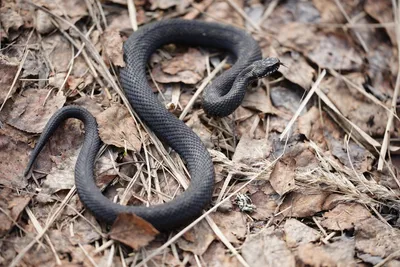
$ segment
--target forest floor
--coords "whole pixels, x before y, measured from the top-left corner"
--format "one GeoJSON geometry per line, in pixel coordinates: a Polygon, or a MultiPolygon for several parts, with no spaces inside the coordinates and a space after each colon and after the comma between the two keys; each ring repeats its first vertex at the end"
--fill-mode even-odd
{"type": "Polygon", "coordinates": [[[0,14],[0,266],[226,266],[400,266],[400,118],[400,67],[400,19],[399,2],[366,0],[252,1],[230,0],[108,0],[34,1],[2,0],[0,14]],[[149,82],[163,104],[198,134],[209,150],[215,166],[216,179],[212,202],[200,218],[188,226],[163,234],[134,216],[122,216],[111,226],[95,219],[79,200],[74,183],[74,165],[83,140],[84,128],[80,121],[70,119],[56,132],[40,155],[31,176],[25,178],[23,173],[34,145],[51,115],[63,106],[74,104],[87,108],[97,119],[103,144],[95,169],[98,185],[109,199],[124,205],[148,205],[166,202],[183,192],[190,181],[184,164],[178,155],[160,142],[123,102],[124,97],[118,76],[119,68],[124,67],[122,44],[140,25],[168,18],[211,21],[228,24],[244,29],[258,41],[264,56],[277,57],[284,63],[277,74],[252,85],[240,107],[230,116],[218,119],[207,116],[201,108],[201,98],[194,94],[233,63],[224,51],[170,44],[161,48],[152,55],[148,65],[149,82]]]}

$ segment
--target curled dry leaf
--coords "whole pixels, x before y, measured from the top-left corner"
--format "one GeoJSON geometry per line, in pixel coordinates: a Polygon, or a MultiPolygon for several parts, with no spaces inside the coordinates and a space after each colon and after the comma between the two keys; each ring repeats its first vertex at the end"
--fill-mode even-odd
{"type": "Polygon", "coordinates": [[[252,204],[256,206],[256,207],[255,211],[250,214],[251,217],[256,220],[266,220],[268,219],[275,214],[278,205],[277,204],[276,197],[272,194],[267,194],[260,190],[251,195],[252,204]]]}
{"type": "Polygon", "coordinates": [[[9,115],[7,122],[8,123],[17,129],[32,133],[41,133],[47,122],[54,112],[61,108],[65,104],[66,98],[60,90],[57,94],[44,89],[36,90],[38,89],[28,89],[18,96],[9,115]]]}
{"type": "Polygon", "coordinates": [[[214,240],[215,236],[213,232],[208,224],[206,220],[202,220],[190,230],[184,234],[183,238],[179,239],[177,243],[180,248],[185,251],[188,251],[200,256],[207,250],[209,246],[214,240]]]}
{"type": "Polygon", "coordinates": [[[125,67],[125,63],[123,57],[123,41],[119,32],[115,30],[109,30],[104,32],[101,39],[102,47],[102,56],[105,63],[109,65],[110,61],[115,65],[121,67],[125,67]]]}
{"type": "Polygon", "coordinates": [[[307,266],[348,266],[353,267],[357,266],[355,259],[354,260],[355,248],[354,239],[347,238],[343,237],[336,241],[335,240],[331,243],[320,246],[316,244],[310,244],[310,243],[302,245],[298,248],[298,256],[300,261],[307,266]]]}
{"type": "Polygon", "coordinates": [[[0,189],[0,206],[1,210],[0,215],[0,237],[3,237],[15,224],[15,222],[18,222],[20,215],[26,206],[27,206],[31,199],[30,195],[19,194],[11,189],[6,187],[7,188],[0,189]]]}
{"type": "Polygon", "coordinates": [[[251,266],[266,266],[264,267],[275,266],[290,267],[295,266],[295,258],[291,251],[287,247],[285,241],[284,241],[282,232],[275,230],[271,227],[264,230],[257,234],[249,235],[245,241],[242,246],[242,254],[247,263],[251,266]]]}
{"type": "Polygon", "coordinates": [[[154,78],[157,82],[163,83],[182,82],[186,84],[195,84],[203,78],[206,67],[206,55],[204,55],[197,49],[193,48],[189,48],[187,52],[182,54],[179,54],[170,60],[164,62],[160,65],[156,65],[152,70],[152,74],[154,78]]]}
{"type": "Polygon", "coordinates": [[[143,219],[133,214],[120,213],[112,226],[110,233],[110,237],[115,240],[119,241],[127,245],[136,250],[137,250],[145,246],[155,238],[155,236],[159,234],[159,231],[156,229],[149,223],[143,219]]]}
{"type": "Polygon", "coordinates": [[[367,218],[371,217],[370,212],[360,204],[351,203],[349,204],[341,204],[337,205],[334,209],[324,214],[324,218],[321,223],[322,226],[331,230],[341,230],[341,231],[354,228],[355,224],[367,218]]]}
{"type": "Polygon", "coordinates": [[[139,135],[137,127],[133,119],[128,111],[124,106],[119,104],[115,104],[101,113],[96,116],[97,121],[99,126],[98,128],[100,137],[103,142],[107,144],[114,145],[118,147],[125,148],[134,151],[140,151],[141,147],[141,142],[139,139],[139,135]]]}
{"type": "Polygon", "coordinates": [[[306,225],[295,219],[288,219],[285,221],[284,228],[286,242],[289,247],[296,247],[300,245],[309,243],[317,241],[321,236],[318,231],[306,225]]]}
{"type": "Polygon", "coordinates": [[[292,51],[293,52],[283,54],[279,56],[280,61],[284,63],[286,67],[280,67],[279,71],[286,79],[292,82],[297,84],[306,90],[310,89],[312,84],[312,80],[315,74],[315,70],[309,65],[303,56],[299,53],[292,51]]]}

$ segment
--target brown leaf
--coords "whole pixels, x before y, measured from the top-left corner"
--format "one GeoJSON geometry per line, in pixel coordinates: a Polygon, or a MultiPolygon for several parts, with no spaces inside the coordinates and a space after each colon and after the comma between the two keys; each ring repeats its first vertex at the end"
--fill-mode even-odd
{"type": "Polygon", "coordinates": [[[9,115],[7,122],[16,128],[31,133],[41,133],[47,122],[54,112],[61,108],[65,104],[66,98],[61,91],[57,94],[51,93],[48,98],[49,91],[43,89],[39,90],[33,89],[28,89],[19,96],[14,103],[13,108],[9,115]]]}
{"type": "MultiPolygon", "coordinates": [[[[381,24],[390,23],[394,22],[393,13],[393,8],[392,3],[394,2],[388,1],[380,1],[366,0],[364,4],[364,8],[367,13],[381,24]]],[[[392,44],[396,45],[397,43],[397,39],[395,29],[394,27],[386,26],[386,30],[389,36],[392,43],[392,44]]]]}
{"type": "Polygon", "coordinates": [[[159,234],[159,231],[156,229],[149,223],[143,219],[133,214],[120,213],[112,226],[110,233],[110,237],[115,240],[119,241],[127,245],[136,250],[145,246],[155,238],[155,236],[159,234]]]}
{"type": "Polygon", "coordinates": [[[236,244],[245,238],[247,231],[246,221],[246,217],[243,213],[236,211],[229,211],[231,212],[223,213],[219,212],[215,213],[211,213],[211,217],[220,229],[224,235],[231,243],[236,244]]]}
{"type": "Polygon", "coordinates": [[[372,216],[364,220],[356,222],[355,231],[355,235],[356,249],[360,252],[383,258],[387,257],[393,253],[400,250],[400,230],[393,228],[387,224],[381,221],[376,218],[372,216]]]}
{"type": "Polygon", "coordinates": [[[285,242],[283,238],[282,232],[278,232],[271,227],[262,231],[257,234],[249,235],[245,241],[242,246],[242,254],[247,263],[251,266],[283,266],[281,267],[289,266],[287,267],[295,266],[295,257],[287,247],[285,242]]]}
{"type": "Polygon", "coordinates": [[[117,146],[117,147],[126,148],[135,152],[140,151],[142,143],[139,139],[139,135],[137,127],[133,119],[130,115],[128,111],[124,106],[119,104],[115,104],[98,115],[96,117],[99,126],[98,128],[100,137],[104,143],[117,146]]]}
{"type": "Polygon", "coordinates": [[[210,131],[201,121],[199,117],[199,112],[195,110],[192,114],[192,116],[188,122],[186,122],[187,126],[189,126],[200,138],[205,146],[210,149],[214,147],[214,145],[212,141],[212,135],[210,131]]]}
{"type": "Polygon", "coordinates": [[[275,200],[276,198],[271,194],[267,194],[260,190],[260,191],[257,192],[251,195],[252,204],[256,206],[256,210],[249,215],[256,220],[266,220],[275,214],[278,205],[277,204],[275,200]]]}
{"type": "Polygon", "coordinates": [[[341,204],[337,205],[334,209],[324,214],[324,218],[321,223],[322,226],[327,228],[331,230],[341,230],[352,229],[356,223],[365,219],[371,216],[370,212],[365,208],[362,205],[353,203],[354,204],[341,204]]]}
{"type": "Polygon", "coordinates": [[[69,41],[60,33],[55,33],[55,34],[44,37],[41,43],[46,57],[50,62],[56,73],[61,72],[67,72],[68,70],[69,64],[73,56],[74,56],[71,49],[71,45],[69,41]]]}
{"type": "Polygon", "coordinates": [[[164,83],[171,83],[182,82],[186,84],[195,84],[203,78],[206,67],[206,55],[204,55],[197,49],[193,48],[189,48],[187,52],[182,54],[181,53],[177,55],[172,59],[165,62],[160,65],[156,65],[152,70],[152,74],[154,78],[157,82],[164,83]]]}
{"type": "Polygon", "coordinates": [[[296,163],[294,159],[289,157],[285,157],[277,162],[275,165],[270,177],[270,181],[271,185],[276,192],[281,196],[291,191],[295,188],[295,171],[296,163]]]}
{"type": "Polygon", "coordinates": [[[202,220],[190,230],[184,234],[183,238],[182,238],[177,241],[178,246],[184,251],[188,251],[200,256],[206,251],[209,246],[214,240],[215,236],[213,232],[208,224],[206,220],[202,220]]]}
{"type": "Polygon", "coordinates": [[[286,211],[284,212],[287,216],[298,217],[308,217],[313,215],[318,212],[322,211],[323,203],[324,205],[325,200],[329,194],[327,193],[315,194],[311,194],[307,195],[302,193],[297,192],[293,192],[286,196],[280,208],[280,211],[286,211]]]}
{"type": "Polygon", "coordinates": [[[245,134],[241,138],[237,146],[234,154],[232,158],[232,161],[237,163],[241,162],[250,165],[256,163],[263,160],[266,160],[269,155],[271,150],[271,146],[269,145],[268,140],[264,139],[257,140],[252,138],[245,134]]]}
{"type": "Polygon", "coordinates": [[[1,13],[0,19],[2,26],[4,29],[7,34],[11,28],[13,30],[15,31],[19,29],[24,23],[23,19],[22,19],[21,15],[14,10],[11,5],[9,6],[8,7],[7,5],[0,8],[0,15],[1,13]]]}
{"type": "Polygon", "coordinates": [[[94,242],[100,239],[101,235],[94,228],[100,229],[100,225],[92,214],[88,212],[85,212],[84,217],[86,219],[79,218],[73,222],[72,227],[64,227],[64,235],[69,237],[69,241],[74,245],[82,244],[89,244],[94,242]]]}
{"type": "Polygon", "coordinates": [[[114,30],[109,30],[104,32],[101,39],[102,41],[102,55],[103,59],[108,65],[110,61],[115,65],[121,67],[125,67],[125,63],[123,57],[123,41],[118,31],[114,30]]]}
{"type": "Polygon", "coordinates": [[[304,265],[309,266],[325,266],[329,267],[344,266],[350,266],[355,267],[357,265],[354,259],[355,249],[354,239],[347,238],[343,237],[338,240],[331,243],[320,246],[316,244],[310,244],[310,243],[302,245],[298,248],[298,255],[299,259],[304,265]]]}
{"type": "Polygon", "coordinates": [[[267,114],[274,114],[274,115],[279,113],[279,111],[275,109],[272,105],[271,101],[264,90],[261,88],[256,89],[256,90],[247,92],[241,105],[241,106],[267,114]]]}
{"type": "Polygon", "coordinates": [[[0,237],[3,237],[15,224],[15,222],[18,222],[20,215],[28,204],[32,198],[28,195],[22,194],[18,194],[14,191],[6,187],[7,188],[0,189],[0,208],[2,209],[0,213],[0,237]]]}
{"type": "Polygon", "coordinates": [[[295,219],[287,219],[284,225],[285,236],[286,242],[287,243],[289,247],[296,247],[300,245],[309,243],[317,241],[321,236],[318,231],[306,225],[295,219]]]}
{"type": "Polygon", "coordinates": [[[238,262],[237,257],[231,255],[223,244],[219,242],[213,242],[202,256],[202,257],[207,264],[207,266],[222,267],[236,267],[243,266],[238,262]]]}
{"type": "MultiPolygon", "coordinates": [[[[0,105],[5,101],[10,89],[16,74],[18,70],[18,66],[17,62],[12,62],[12,60],[5,56],[0,55],[0,74],[1,72],[0,81],[0,105]]],[[[13,89],[8,96],[8,98],[12,97],[14,92],[18,88],[15,85],[13,89]]]]}
{"type": "Polygon", "coordinates": [[[302,55],[293,51],[293,52],[284,54],[279,56],[280,61],[284,63],[286,67],[280,67],[279,71],[286,79],[294,83],[299,85],[303,88],[307,90],[311,87],[313,78],[315,74],[315,70],[310,66],[302,55]]]}
{"type": "MultiPolygon", "coordinates": [[[[232,6],[228,3],[224,1],[215,1],[206,9],[206,13],[209,15],[204,20],[214,22],[223,21],[227,24],[243,26],[243,17],[238,14],[232,6]]],[[[236,0],[233,1],[240,7],[243,7],[243,2],[236,0]]]]}

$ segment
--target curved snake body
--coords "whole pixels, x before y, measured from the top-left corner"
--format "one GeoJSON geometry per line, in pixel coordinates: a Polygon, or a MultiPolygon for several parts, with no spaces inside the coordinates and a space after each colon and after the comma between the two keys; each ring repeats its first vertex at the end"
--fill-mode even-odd
{"type": "Polygon", "coordinates": [[[75,176],[76,186],[80,199],[84,204],[98,219],[112,224],[120,213],[133,213],[149,222],[159,230],[169,230],[193,220],[211,200],[214,182],[214,169],[210,156],[198,136],[182,122],[166,110],[158,100],[148,83],[146,75],[146,65],[149,58],[155,50],[165,44],[173,43],[220,48],[228,51],[236,57],[235,65],[215,79],[205,91],[203,105],[205,112],[212,116],[222,117],[230,114],[239,106],[243,99],[248,83],[252,80],[269,75],[277,70],[281,64],[278,59],[273,58],[261,59],[261,51],[256,41],[249,35],[243,31],[231,26],[197,21],[167,20],[150,24],[142,27],[127,40],[124,45],[124,58],[127,66],[120,71],[120,79],[125,92],[130,103],[138,115],[151,130],[163,141],[177,152],[185,161],[191,177],[191,182],[186,191],[167,203],[148,207],[142,206],[125,206],[114,203],[104,196],[96,186],[93,171],[95,158],[101,144],[98,135],[96,121],[90,113],[83,108],[75,106],[68,106],[61,109],[52,116],[45,128],[31,156],[26,173],[31,169],[35,159],[53,132],[65,119],[73,117],[82,120],[85,125],[85,136],[83,146],[76,163],[75,176]]]}

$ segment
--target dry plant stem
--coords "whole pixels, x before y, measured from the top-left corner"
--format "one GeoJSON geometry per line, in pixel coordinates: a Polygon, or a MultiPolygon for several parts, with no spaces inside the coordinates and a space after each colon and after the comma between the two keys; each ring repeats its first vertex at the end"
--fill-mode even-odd
{"type": "Polygon", "coordinates": [[[387,28],[391,28],[395,27],[395,23],[393,22],[390,22],[386,23],[351,23],[353,24],[348,23],[344,24],[332,23],[304,23],[311,26],[317,25],[319,27],[326,27],[341,28],[344,30],[357,28],[364,29],[374,29],[387,28]]]}
{"type": "Polygon", "coordinates": [[[257,31],[260,32],[261,30],[261,29],[258,24],[255,23],[244,11],[235,1],[231,0],[226,0],[245,20],[257,31]]]}
{"type": "Polygon", "coordinates": [[[50,218],[49,216],[48,222],[43,229],[43,230],[39,232],[36,236],[34,240],[33,240],[24,248],[21,251],[12,261],[9,266],[9,267],[13,267],[17,266],[24,256],[43,236],[61,213],[61,212],[69,201],[76,191],[76,187],[74,185],[73,188],[71,188],[69,192],[60,205],[50,218]]]}
{"type": "Polygon", "coordinates": [[[239,261],[242,265],[246,267],[250,267],[246,261],[245,260],[233,246],[228,240],[219,228],[211,218],[210,216],[206,216],[205,218],[214,232],[222,243],[228,248],[231,252],[239,261]]]}
{"type": "Polygon", "coordinates": [[[138,27],[136,15],[136,9],[133,0],[127,0],[129,16],[132,28],[135,31],[137,31],[138,27]]]}
{"type": "Polygon", "coordinates": [[[258,26],[261,27],[261,26],[264,22],[264,21],[268,19],[268,18],[273,12],[278,4],[280,0],[272,0],[274,1],[270,2],[268,6],[262,16],[259,22],[258,21],[258,26]]]}
{"type": "Polygon", "coordinates": [[[193,10],[186,14],[183,18],[185,19],[192,20],[194,19],[208,8],[214,1],[215,0],[204,0],[203,2],[198,4],[194,3],[192,3],[193,10]]]}
{"type": "Polygon", "coordinates": [[[179,117],[180,120],[183,120],[191,109],[193,105],[196,100],[200,95],[212,79],[216,76],[219,71],[221,71],[225,64],[227,60],[227,58],[225,58],[225,59],[218,64],[218,65],[211,73],[203,82],[196,91],[192,98],[190,100],[187,105],[184,109],[179,117]]]}
{"type": "Polygon", "coordinates": [[[386,266],[385,264],[394,259],[400,256],[400,250],[397,250],[390,254],[383,260],[379,263],[373,266],[375,267],[379,267],[386,266]]]}
{"type": "MultiPolygon", "coordinates": [[[[343,6],[339,0],[335,0],[335,2],[339,9],[350,25],[353,23],[351,19],[348,15],[343,7],[343,6]]],[[[356,36],[364,50],[365,50],[368,54],[369,50],[365,42],[360,34],[354,30],[353,30],[356,36]]]]}
{"type": "MultiPolygon", "coordinates": [[[[38,221],[29,207],[26,207],[25,210],[27,213],[29,218],[34,226],[37,233],[38,233],[44,230],[43,229],[38,221]]],[[[54,255],[56,262],[57,265],[62,265],[62,263],[51,241],[50,237],[46,234],[45,233],[45,237],[46,241],[49,245],[54,255]]]]}
{"type": "Polygon", "coordinates": [[[2,110],[7,100],[10,96],[13,89],[18,80],[18,78],[20,75],[24,64],[26,60],[27,56],[29,52],[28,43],[29,42],[34,31],[32,30],[29,35],[27,40],[25,44],[24,52],[23,56],[19,65],[19,67],[15,76],[8,92],[0,108],[0,112],[2,110]]]}
{"type": "Polygon", "coordinates": [[[399,17],[399,12],[398,5],[396,6],[395,0],[392,0],[392,3],[394,12],[394,16],[396,24],[396,34],[398,53],[398,64],[399,66],[393,96],[391,106],[391,111],[388,115],[388,119],[383,140],[378,163],[378,169],[379,171],[383,170],[384,162],[390,142],[390,131],[392,127],[393,123],[393,116],[396,112],[397,99],[399,95],[400,87],[400,27],[398,24],[400,20],[399,17]]]}
{"type": "Polygon", "coordinates": [[[277,161],[281,158],[283,154],[281,154],[281,155],[267,166],[264,170],[259,173],[255,175],[246,182],[239,188],[213,207],[203,214],[189,225],[182,230],[161,246],[155,250],[148,256],[141,261],[136,267],[145,266],[147,262],[157,255],[173,243],[174,243],[183,235],[211,213],[217,210],[217,208],[234,196],[238,193],[249,184],[257,178],[263,173],[265,172],[274,166],[277,161]]]}
{"type": "Polygon", "coordinates": [[[282,141],[289,131],[305,106],[311,98],[314,93],[317,89],[322,80],[326,74],[326,70],[323,70],[319,75],[316,81],[313,85],[312,87],[303,101],[300,105],[296,112],[288,124],[285,129],[280,136],[280,140],[282,141]]]}
{"type": "Polygon", "coordinates": [[[329,69],[330,74],[338,78],[343,80],[347,85],[352,87],[355,89],[364,96],[366,97],[376,104],[380,106],[386,110],[393,115],[396,119],[400,121],[400,118],[389,108],[378,99],[374,96],[366,92],[365,89],[359,86],[350,80],[346,77],[336,71],[332,69],[329,69]]]}
{"type": "Polygon", "coordinates": [[[92,265],[96,267],[98,266],[94,260],[85,249],[80,243],[78,244],[81,249],[92,265]]]}

